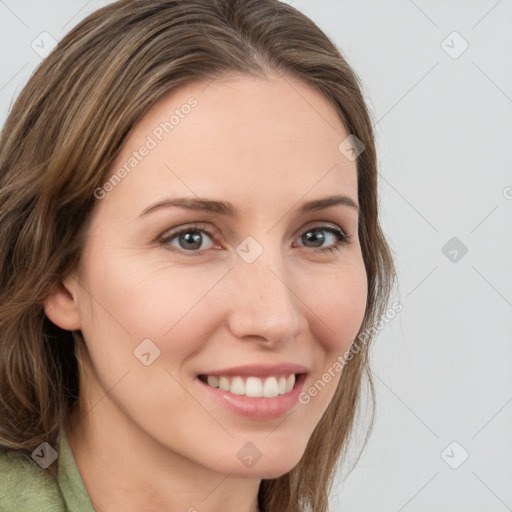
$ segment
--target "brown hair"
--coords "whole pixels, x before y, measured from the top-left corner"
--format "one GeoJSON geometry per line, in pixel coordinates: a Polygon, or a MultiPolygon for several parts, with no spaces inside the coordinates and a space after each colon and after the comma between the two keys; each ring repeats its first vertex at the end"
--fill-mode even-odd
{"type": "MultiPolygon", "coordinates": [[[[51,287],[78,264],[95,200],[94,191],[103,181],[129,132],[156,101],[168,92],[189,83],[235,73],[264,77],[267,69],[296,76],[325,95],[332,102],[347,130],[363,142],[365,149],[358,158],[359,237],[368,280],[367,306],[360,333],[371,328],[384,312],[396,277],[392,256],[378,221],[377,162],[372,126],[357,76],[332,42],[310,19],[289,5],[273,0],[121,0],[94,12],[68,33],[38,68],[16,100],[1,135],[0,166],[0,446],[30,454],[43,440],[56,447],[62,422],[72,414],[79,394],[77,344],[84,342],[79,332],[68,332],[54,325],[45,315],[44,304],[51,287]]],[[[374,403],[374,390],[367,358],[372,337],[356,347],[346,362],[335,395],[313,433],[301,460],[291,471],[275,479],[263,480],[258,494],[261,507],[271,512],[326,511],[336,464],[346,450],[358,408],[363,372],[367,373],[374,403]]],[[[56,464],[48,469],[53,476],[56,464]]]]}

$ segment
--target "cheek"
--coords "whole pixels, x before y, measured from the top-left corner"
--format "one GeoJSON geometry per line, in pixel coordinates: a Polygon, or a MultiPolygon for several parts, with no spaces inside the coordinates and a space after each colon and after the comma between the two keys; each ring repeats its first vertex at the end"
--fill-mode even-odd
{"type": "Polygon", "coordinates": [[[313,369],[313,374],[299,397],[299,407],[308,412],[304,419],[311,433],[333,399],[341,377],[348,352],[359,331],[365,315],[367,295],[367,278],[364,264],[357,262],[339,267],[333,272],[326,273],[322,276],[317,276],[315,292],[308,295],[308,305],[311,309],[310,322],[311,335],[314,340],[314,359],[317,363],[313,369]]]}
{"type": "Polygon", "coordinates": [[[316,277],[315,291],[306,295],[306,301],[317,318],[315,338],[322,343],[323,348],[330,356],[334,353],[339,354],[349,347],[357,335],[365,315],[367,296],[367,278],[363,263],[346,264],[346,265],[331,272],[316,277]]]}
{"type": "Polygon", "coordinates": [[[215,294],[215,288],[227,271],[226,266],[221,264],[204,266],[189,264],[178,265],[169,263],[165,256],[154,258],[137,255],[127,256],[99,244],[92,248],[84,274],[84,288],[90,292],[85,294],[88,301],[84,323],[89,332],[88,338],[95,345],[106,345],[93,348],[98,353],[128,351],[128,357],[143,339],[150,338],[161,350],[162,362],[170,352],[175,360],[190,355],[200,348],[201,336],[213,326],[215,309],[210,302],[210,296],[215,294]],[[205,311],[207,303],[210,307],[205,311]]]}

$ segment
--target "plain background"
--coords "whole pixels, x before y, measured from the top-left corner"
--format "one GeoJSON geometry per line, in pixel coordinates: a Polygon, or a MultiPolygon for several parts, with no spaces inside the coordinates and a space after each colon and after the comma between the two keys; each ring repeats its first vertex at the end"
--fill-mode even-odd
{"type": "MultiPolygon", "coordinates": [[[[382,223],[396,257],[400,283],[395,299],[404,307],[379,333],[371,352],[377,393],[377,412],[373,433],[356,467],[349,474],[340,471],[332,492],[332,510],[356,512],[377,511],[407,512],[456,511],[501,512],[512,509],[512,373],[509,366],[512,360],[512,98],[512,30],[512,2],[508,0],[453,1],[401,0],[290,0],[286,1],[313,19],[333,40],[360,77],[375,127],[379,156],[379,186],[382,223]]],[[[58,39],[91,12],[111,2],[95,0],[0,0],[0,120],[2,127],[12,102],[41,60],[42,40],[58,39]]]]}

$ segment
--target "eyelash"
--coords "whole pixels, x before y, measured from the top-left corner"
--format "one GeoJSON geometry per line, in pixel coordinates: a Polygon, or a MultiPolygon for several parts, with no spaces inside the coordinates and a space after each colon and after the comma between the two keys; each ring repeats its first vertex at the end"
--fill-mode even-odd
{"type": "MultiPolygon", "coordinates": [[[[195,225],[190,225],[176,231],[172,231],[168,234],[165,233],[158,238],[158,243],[173,252],[187,256],[200,256],[205,252],[180,251],[175,248],[169,249],[169,242],[182,234],[192,232],[205,232],[214,242],[219,231],[215,230],[211,231],[206,225],[200,224],[193,224],[195,225]]],[[[322,225],[310,227],[300,234],[299,238],[309,232],[326,231],[334,235],[338,238],[334,245],[322,248],[313,248],[312,251],[316,253],[327,253],[328,250],[333,254],[341,249],[341,247],[349,243],[351,237],[338,228],[333,225],[322,225]]]]}

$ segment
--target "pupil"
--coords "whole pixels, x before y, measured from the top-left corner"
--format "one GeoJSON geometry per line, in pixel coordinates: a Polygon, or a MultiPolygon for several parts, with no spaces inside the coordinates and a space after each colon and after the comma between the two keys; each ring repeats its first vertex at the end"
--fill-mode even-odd
{"type": "Polygon", "coordinates": [[[194,247],[190,247],[190,245],[189,245],[188,249],[198,249],[201,245],[202,238],[200,234],[197,232],[189,232],[189,233],[185,233],[181,238],[185,240],[187,244],[191,244],[195,245],[194,247]],[[190,233],[191,233],[195,233],[191,235],[190,233]]]}
{"type": "Polygon", "coordinates": [[[306,237],[308,241],[312,241],[316,243],[315,247],[320,247],[322,244],[325,238],[323,234],[322,235],[320,231],[317,232],[313,231],[311,231],[306,234],[306,237]]]}

